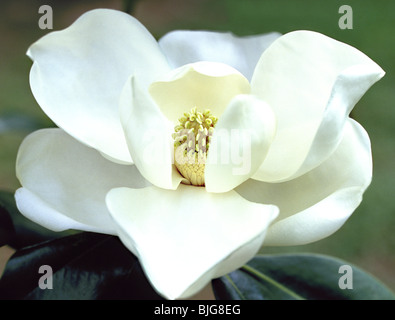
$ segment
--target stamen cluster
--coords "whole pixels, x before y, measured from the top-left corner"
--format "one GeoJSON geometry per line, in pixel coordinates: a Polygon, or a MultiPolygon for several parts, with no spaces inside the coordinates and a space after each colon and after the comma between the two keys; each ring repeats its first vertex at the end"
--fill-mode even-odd
{"type": "Polygon", "coordinates": [[[183,117],[179,118],[179,123],[175,128],[175,133],[173,133],[175,152],[175,164],[178,170],[187,181],[187,183],[199,186],[204,186],[204,169],[212,135],[214,131],[214,127],[218,120],[208,109],[203,112],[198,111],[196,107],[189,112],[184,113],[183,117]]]}

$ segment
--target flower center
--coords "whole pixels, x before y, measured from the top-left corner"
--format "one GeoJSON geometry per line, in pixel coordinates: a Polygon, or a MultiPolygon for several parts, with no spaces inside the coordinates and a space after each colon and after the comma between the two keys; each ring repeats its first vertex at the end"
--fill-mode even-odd
{"type": "Polygon", "coordinates": [[[174,155],[175,165],[180,173],[185,179],[184,183],[199,186],[205,186],[204,170],[211,138],[214,131],[214,127],[218,120],[216,117],[214,117],[208,109],[203,112],[198,111],[196,107],[189,112],[185,113],[183,117],[179,118],[179,124],[175,128],[175,133],[173,133],[174,144],[175,150],[174,155]]]}

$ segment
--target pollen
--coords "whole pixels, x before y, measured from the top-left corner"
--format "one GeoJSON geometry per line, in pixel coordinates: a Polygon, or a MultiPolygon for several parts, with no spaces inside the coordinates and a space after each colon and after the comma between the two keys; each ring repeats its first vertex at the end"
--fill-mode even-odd
{"type": "Polygon", "coordinates": [[[195,107],[178,119],[179,124],[175,126],[173,135],[175,152],[174,153],[175,166],[184,178],[184,183],[199,186],[205,186],[204,170],[211,139],[215,125],[219,119],[212,115],[210,110],[206,109],[205,111],[201,112],[195,107]]]}

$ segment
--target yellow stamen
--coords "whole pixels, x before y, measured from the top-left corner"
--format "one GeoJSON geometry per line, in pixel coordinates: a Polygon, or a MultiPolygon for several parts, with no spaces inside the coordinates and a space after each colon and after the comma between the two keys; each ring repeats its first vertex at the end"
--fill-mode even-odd
{"type": "Polygon", "coordinates": [[[189,113],[185,113],[179,120],[179,124],[175,126],[175,133],[173,133],[175,152],[175,165],[183,177],[188,181],[184,182],[197,186],[205,186],[204,170],[211,137],[214,131],[214,127],[218,120],[216,117],[214,117],[208,109],[203,112],[198,111],[195,106],[189,113]]]}

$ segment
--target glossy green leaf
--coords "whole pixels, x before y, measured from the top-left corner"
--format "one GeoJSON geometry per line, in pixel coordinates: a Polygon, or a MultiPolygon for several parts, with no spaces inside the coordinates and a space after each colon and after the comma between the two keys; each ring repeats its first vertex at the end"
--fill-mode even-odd
{"type": "Polygon", "coordinates": [[[65,300],[130,299],[162,299],[152,288],[145,276],[136,257],[127,250],[117,237],[93,233],[81,233],[74,235],[53,240],[17,251],[8,262],[4,273],[0,281],[0,299],[65,300]],[[52,276],[49,280],[50,271],[40,270],[41,265],[51,267],[52,276]],[[39,285],[40,281],[49,287],[42,289],[39,285]]]}
{"type": "Polygon", "coordinates": [[[334,258],[322,255],[310,254],[290,254],[286,255],[272,255],[258,256],[249,262],[246,266],[223,277],[213,281],[213,289],[217,299],[250,300],[368,300],[394,300],[395,296],[390,290],[375,278],[359,268],[347,262],[334,258]]]}

